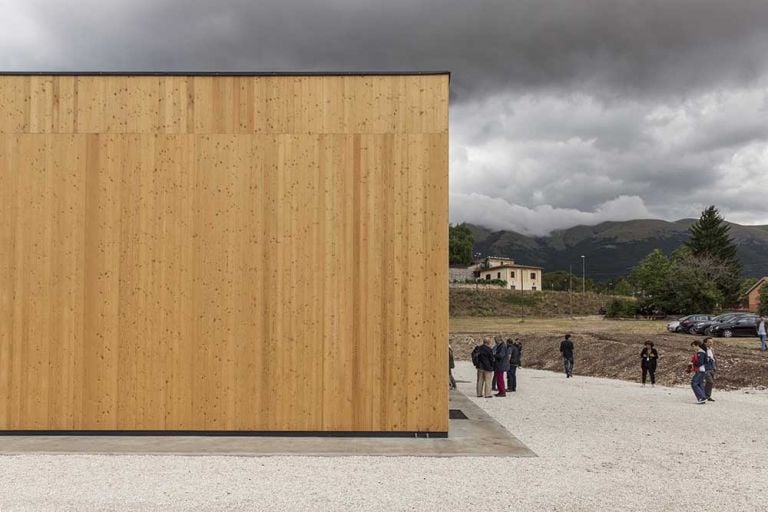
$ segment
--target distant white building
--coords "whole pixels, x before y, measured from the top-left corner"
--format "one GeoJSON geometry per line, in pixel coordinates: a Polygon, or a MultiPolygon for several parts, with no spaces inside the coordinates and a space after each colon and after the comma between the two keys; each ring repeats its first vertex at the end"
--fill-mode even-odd
{"type": "Polygon", "coordinates": [[[542,290],[542,267],[523,265],[515,263],[513,259],[498,257],[487,257],[478,265],[474,271],[474,276],[480,280],[503,280],[507,283],[506,288],[514,290],[531,291],[542,290]]]}

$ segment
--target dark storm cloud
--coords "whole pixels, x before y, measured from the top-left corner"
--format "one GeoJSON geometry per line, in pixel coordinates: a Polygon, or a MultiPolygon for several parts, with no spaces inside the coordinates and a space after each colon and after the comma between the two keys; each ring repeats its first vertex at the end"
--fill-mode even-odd
{"type": "Polygon", "coordinates": [[[49,47],[36,50],[30,62],[37,67],[77,69],[170,69],[343,70],[452,69],[458,98],[501,90],[576,87],[610,95],[667,93],[678,94],[696,89],[755,80],[764,72],[768,53],[768,2],[761,0],[499,0],[468,2],[461,0],[421,0],[296,2],[284,0],[215,2],[136,0],[129,2],[30,2],[24,9],[41,25],[49,47]]]}
{"type": "Polygon", "coordinates": [[[5,5],[0,20],[0,68],[19,70],[304,70],[309,71],[452,70],[451,161],[451,216],[454,221],[468,221],[540,234],[570,225],[642,217],[678,218],[695,216],[706,205],[716,203],[731,221],[768,223],[768,209],[757,190],[768,190],[768,0],[496,0],[469,2],[462,0],[329,0],[321,2],[280,0],[207,2],[172,0],[47,2],[33,0],[5,5]]]}

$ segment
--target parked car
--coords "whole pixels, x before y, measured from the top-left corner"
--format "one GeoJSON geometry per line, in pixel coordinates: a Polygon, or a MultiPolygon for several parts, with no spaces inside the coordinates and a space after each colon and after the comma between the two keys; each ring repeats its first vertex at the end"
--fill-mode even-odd
{"type": "Polygon", "coordinates": [[[758,315],[738,315],[726,321],[716,324],[711,327],[711,334],[715,336],[729,337],[736,336],[746,336],[757,337],[757,327],[758,315]]]}
{"type": "Polygon", "coordinates": [[[674,332],[683,332],[693,334],[692,329],[696,323],[708,321],[712,319],[714,315],[702,314],[693,314],[680,318],[674,332]]]}
{"type": "Polygon", "coordinates": [[[675,320],[670,322],[667,324],[667,331],[670,332],[678,332],[678,329],[680,322],[679,320],[675,320]]]}
{"type": "Polygon", "coordinates": [[[725,313],[712,318],[706,321],[695,323],[689,331],[687,331],[691,334],[712,336],[712,327],[720,323],[742,316],[749,315],[749,313],[739,312],[734,313],[725,313]]]}

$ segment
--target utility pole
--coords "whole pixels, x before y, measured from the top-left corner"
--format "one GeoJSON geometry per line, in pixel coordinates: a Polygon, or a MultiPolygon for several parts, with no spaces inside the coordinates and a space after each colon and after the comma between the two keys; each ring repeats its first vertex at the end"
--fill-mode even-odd
{"type": "Polygon", "coordinates": [[[570,316],[573,317],[572,298],[572,265],[569,265],[569,304],[570,316]]]}
{"type": "Polygon", "coordinates": [[[582,293],[584,296],[585,292],[585,256],[583,255],[581,256],[582,260],[582,293]]]}
{"type": "Polygon", "coordinates": [[[521,311],[521,322],[524,322],[524,298],[523,283],[523,279],[522,268],[519,273],[520,289],[520,293],[521,301],[520,299],[521,311]]]}

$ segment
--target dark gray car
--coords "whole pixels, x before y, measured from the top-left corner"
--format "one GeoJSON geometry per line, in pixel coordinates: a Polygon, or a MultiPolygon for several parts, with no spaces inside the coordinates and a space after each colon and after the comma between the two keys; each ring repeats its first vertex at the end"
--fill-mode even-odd
{"type": "Polygon", "coordinates": [[[711,334],[715,336],[722,337],[747,336],[757,337],[757,325],[758,317],[755,315],[741,315],[743,316],[734,317],[727,321],[716,324],[711,327],[711,334]]]}

